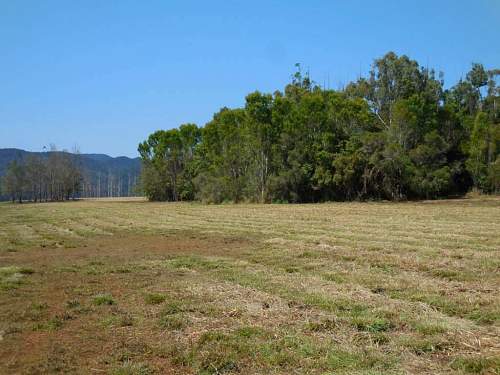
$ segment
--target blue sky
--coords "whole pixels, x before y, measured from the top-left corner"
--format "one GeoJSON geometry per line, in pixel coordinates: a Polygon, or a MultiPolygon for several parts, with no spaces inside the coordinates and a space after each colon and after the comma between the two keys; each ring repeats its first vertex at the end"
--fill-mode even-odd
{"type": "Polygon", "coordinates": [[[85,153],[95,152],[136,157],[137,144],[155,130],[173,128],[186,121],[204,125],[219,108],[241,106],[247,93],[256,90],[271,92],[284,87],[294,70],[294,63],[300,62],[318,83],[329,82],[332,89],[367,72],[373,60],[390,50],[408,55],[423,64],[445,72],[446,85],[450,85],[466,73],[472,61],[482,62],[487,68],[500,67],[500,0],[340,1],[170,1],[164,0],[76,1],[0,0],[0,148],[13,147],[36,151],[51,143],[69,149],[76,145],[85,153]]]}

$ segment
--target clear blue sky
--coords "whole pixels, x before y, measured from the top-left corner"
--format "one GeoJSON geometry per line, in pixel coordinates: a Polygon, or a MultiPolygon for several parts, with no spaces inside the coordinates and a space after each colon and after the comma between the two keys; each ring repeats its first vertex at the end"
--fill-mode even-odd
{"type": "Polygon", "coordinates": [[[172,128],[186,121],[204,125],[221,106],[235,107],[243,104],[245,95],[254,90],[270,92],[285,87],[297,61],[310,70],[312,78],[321,84],[329,78],[330,86],[334,88],[367,72],[373,60],[390,50],[415,58],[422,64],[444,71],[446,84],[450,85],[466,73],[472,61],[482,62],[487,67],[500,67],[500,0],[340,1],[170,1],[84,0],[78,1],[0,0],[0,148],[13,147],[36,151],[52,142],[62,148],[72,148],[76,143],[84,153],[96,152],[117,155],[136,156],[137,144],[155,130],[172,128]]]}

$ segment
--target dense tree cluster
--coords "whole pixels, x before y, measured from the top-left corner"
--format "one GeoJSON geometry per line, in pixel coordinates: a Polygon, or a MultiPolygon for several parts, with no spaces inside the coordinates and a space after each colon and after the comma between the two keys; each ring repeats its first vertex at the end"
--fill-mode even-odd
{"type": "Polygon", "coordinates": [[[44,157],[38,154],[32,154],[23,159],[12,161],[9,166],[5,175],[2,179],[2,192],[11,197],[12,201],[31,201],[35,202],[68,200],[75,197],[79,193],[81,188],[82,178],[81,166],[79,162],[78,153],[59,152],[54,148],[44,157]]]}
{"type": "Polygon", "coordinates": [[[176,129],[156,132],[138,146],[143,163],[142,185],[145,193],[152,200],[187,200],[198,199],[209,202],[234,201],[285,202],[313,202],[330,200],[377,199],[426,199],[459,195],[473,189],[485,192],[498,192],[500,188],[500,88],[498,81],[500,70],[485,70],[481,64],[473,64],[470,72],[454,86],[445,91],[441,77],[407,57],[389,53],[375,61],[368,78],[362,78],[337,91],[321,88],[298,68],[291,82],[284,90],[269,94],[254,92],[247,96],[244,108],[231,109],[223,108],[202,129],[192,124],[183,125],[176,129]]]}

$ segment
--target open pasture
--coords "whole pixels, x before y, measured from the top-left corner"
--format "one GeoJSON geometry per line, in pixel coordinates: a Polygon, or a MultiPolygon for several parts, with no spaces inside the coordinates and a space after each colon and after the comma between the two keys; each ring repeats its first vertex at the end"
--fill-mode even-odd
{"type": "Polygon", "coordinates": [[[500,199],[494,198],[395,203],[334,203],[299,205],[206,205],[186,203],[154,203],[138,200],[102,200],[38,204],[0,204],[0,373],[193,374],[269,374],[450,374],[455,373],[498,374],[500,366],[500,199]]]}

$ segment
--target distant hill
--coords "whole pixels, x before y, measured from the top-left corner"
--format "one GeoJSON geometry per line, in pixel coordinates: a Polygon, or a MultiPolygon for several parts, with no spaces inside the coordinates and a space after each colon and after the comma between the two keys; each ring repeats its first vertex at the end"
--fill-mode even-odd
{"type": "MultiPolygon", "coordinates": [[[[82,165],[83,183],[81,197],[98,197],[129,196],[136,195],[135,188],[140,174],[141,166],[140,158],[118,157],[113,157],[103,154],[80,154],[79,157],[82,165]]],[[[14,160],[21,160],[30,154],[44,157],[48,157],[51,152],[29,152],[24,150],[12,148],[0,149],[0,177],[4,175],[9,164],[14,160]]],[[[7,198],[0,196],[1,200],[7,198]]]]}

